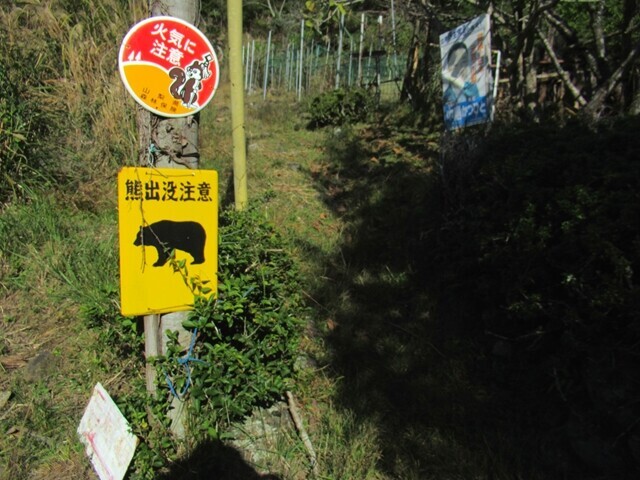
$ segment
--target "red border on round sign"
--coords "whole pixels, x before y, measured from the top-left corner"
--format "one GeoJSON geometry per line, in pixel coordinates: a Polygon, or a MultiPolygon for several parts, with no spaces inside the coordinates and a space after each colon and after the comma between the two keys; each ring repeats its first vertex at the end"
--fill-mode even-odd
{"type": "Polygon", "coordinates": [[[155,16],[143,20],[132,27],[124,38],[118,56],[118,61],[120,76],[127,90],[139,105],[155,114],[166,117],[183,117],[197,113],[209,103],[217,90],[220,74],[219,65],[215,50],[203,33],[190,23],[175,17],[167,16],[155,16]]]}

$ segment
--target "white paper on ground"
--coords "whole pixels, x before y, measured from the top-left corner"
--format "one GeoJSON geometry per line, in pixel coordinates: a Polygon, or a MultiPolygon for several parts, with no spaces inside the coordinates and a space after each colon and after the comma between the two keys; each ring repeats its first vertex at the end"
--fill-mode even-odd
{"type": "Polygon", "coordinates": [[[102,385],[98,382],[95,387],[91,398],[79,425],[77,432],[82,442],[96,472],[101,480],[122,480],[132,459],[138,440],[136,436],[132,434],[129,424],[102,385]]]}

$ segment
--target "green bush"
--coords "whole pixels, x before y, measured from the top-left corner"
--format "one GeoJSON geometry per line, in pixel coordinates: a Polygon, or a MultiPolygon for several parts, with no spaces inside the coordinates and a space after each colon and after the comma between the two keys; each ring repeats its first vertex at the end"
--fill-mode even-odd
{"type": "Polygon", "coordinates": [[[516,386],[521,409],[544,428],[568,431],[569,437],[580,431],[586,441],[610,446],[616,457],[614,468],[625,468],[634,463],[623,440],[636,416],[627,406],[640,402],[640,389],[634,379],[640,363],[640,323],[638,315],[640,292],[640,142],[637,134],[640,117],[627,117],[590,129],[576,122],[561,128],[555,126],[529,125],[495,129],[469,160],[455,154],[444,159],[440,198],[445,199],[435,224],[423,228],[430,233],[422,272],[440,271],[433,279],[439,293],[443,326],[459,323],[456,334],[468,334],[485,343],[492,364],[488,367],[495,382],[516,386]]]}
{"type": "Polygon", "coordinates": [[[310,118],[308,128],[317,128],[332,125],[341,125],[348,122],[355,122],[364,121],[373,110],[375,100],[369,91],[362,89],[353,89],[349,90],[337,89],[332,91],[326,92],[314,98],[309,104],[308,111],[310,118]]]}
{"type": "MultiPolygon", "coordinates": [[[[247,414],[255,407],[282,397],[294,374],[293,366],[297,355],[302,306],[294,265],[283,248],[282,241],[270,225],[263,220],[256,209],[243,212],[228,209],[221,214],[218,294],[216,299],[198,301],[184,327],[198,329],[199,337],[195,353],[200,361],[193,365],[192,379],[193,385],[189,391],[195,415],[205,420],[197,422],[197,429],[212,436],[229,420],[238,419],[247,414]]],[[[177,381],[176,390],[184,387],[184,378],[177,381]]]]}
{"type": "Polygon", "coordinates": [[[640,144],[634,140],[633,129],[638,127],[638,119],[624,119],[593,132],[578,124],[569,125],[563,129],[541,126],[493,133],[483,148],[484,155],[470,169],[466,180],[459,176],[456,197],[451,206],[458,211],[449,221],[465,226],[466,243],[472,256],[460,260],[472,263],[482,278],[478,284],[480,301],[492,310],[486,312],[484,328],[509,337],[532,333],[541,328],[547,333],[541,338],[552,336],[553,331],[584,335],[598,341],[611,332],[613,313],[617,325],[635,329],[634,322],[630,322],[638,289],[636,272],[640,261],[638,219],[640,215],[640,203],[637,192],[640,187],[640,144]]]}

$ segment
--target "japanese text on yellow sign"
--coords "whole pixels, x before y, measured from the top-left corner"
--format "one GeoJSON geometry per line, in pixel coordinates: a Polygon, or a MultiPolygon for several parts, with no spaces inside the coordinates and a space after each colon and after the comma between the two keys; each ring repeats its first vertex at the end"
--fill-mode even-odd
{"type": "Polygon", "coordinates": [[[126,167],[120,171],[118,179],[121,307],[122,315],[142,315],[172,312],[192,308],[194,297],[193,285],[204,285],[212,293],[216,290],[218,219],[218,187],[217,172],[208,170],[187,170],[126,167]]]}

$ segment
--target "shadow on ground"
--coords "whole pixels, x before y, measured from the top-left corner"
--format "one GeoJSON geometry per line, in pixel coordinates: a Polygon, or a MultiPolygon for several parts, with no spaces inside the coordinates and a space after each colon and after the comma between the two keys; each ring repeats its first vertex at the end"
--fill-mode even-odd
{"type": "Polygon", "coordinates": [[[282,480],[278,476],[258,473],[245,461],[239,451],[232,447],[219,442],[210,441],[200,444],[188,457],[173,464],[169,472],[155,479],[158,480],[282,480]]]}
{"type": "Polygon", "coordinates": [[[382,467],[392,478],[466,478],[489,479],[526,478],[636,478],[640,471],[640,386],[632,373],[639,367],[638,276],[616,267],[616,262],[638,269],[640,237],[632,218],[640,218],[638,195],[640,144],[614,129],[597,134],[578,126],[564,131],[557,128],[505,132],[481,145],[471,137],[442,140],[447,155],[441,157],[422,132],[378,127],[361,132],[344,128],[327,131],[327,165],[309,172],[328,205],[348,223],[338,255],[322,260],[327,280],[312,294],[324,308],[317,317],[333,351],[332,368],[342,380],[342,404],[361,418],[376,422],[381,433],[382,467]],[[612,247],[610,256],[598,253],[612,247]],[[540,156],[526,161],[535,150],[540,156]]]}

